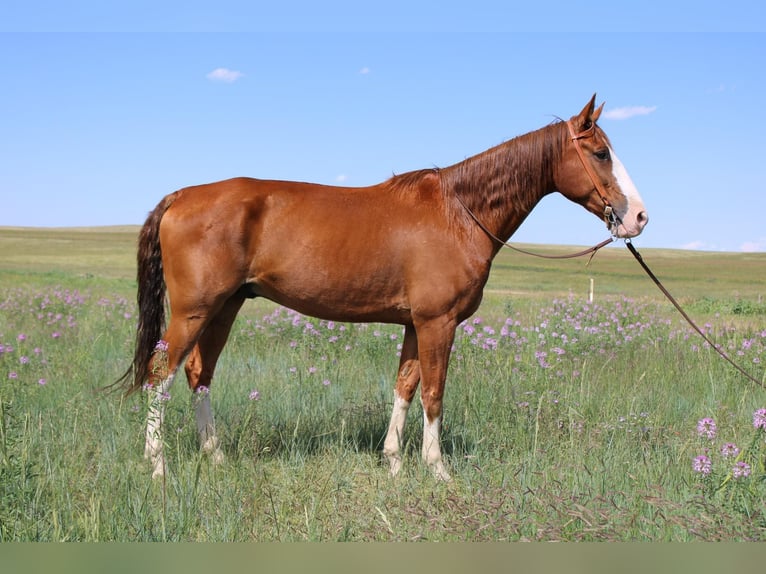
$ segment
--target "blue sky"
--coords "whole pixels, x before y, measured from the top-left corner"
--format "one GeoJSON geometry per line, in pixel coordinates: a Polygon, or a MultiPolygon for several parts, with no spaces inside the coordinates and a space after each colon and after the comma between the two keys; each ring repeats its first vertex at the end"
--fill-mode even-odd
{"type": "MultiPolygon", "coordinates": [[[[641,246],[736,251],[766,251],[766,123],[762,112],[766,96],[766,36],[760,33],[766,10],[755,2],[644,3],[628,8],[612,4],[595,17],[593,4],[569,2],[554,10],[546,2],[529,9],[489,2],[420,4],[349,3],[346,11],[322,3],[290,3],[267,9],[252,3],[217,2],[212,10],[204,3],[12,2],[0,9],[0,226],[84,226],[140,223],[163,195],[181,187],[240,175],[358,186],[380,182],[395,172],[449,165],[512,137],[578,112],[595,91],[606,104],[602,125],[645,200],[651,221],[636,243],[641,246]]],[[[513,237],[516,242],[594,244],[608,235],[602,222],[557,194],[545,199],[513,237]]]]}

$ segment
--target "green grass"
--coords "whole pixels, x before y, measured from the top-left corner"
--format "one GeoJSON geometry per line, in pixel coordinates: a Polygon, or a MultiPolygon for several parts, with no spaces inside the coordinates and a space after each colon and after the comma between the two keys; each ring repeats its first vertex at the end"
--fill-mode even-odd
{"type": "MultiPolygon", "coordinates": [[[[586,269],[584,261],[546,261],[506,252],[499,255],[478,318],[459,330],[446,390],[443,448],[454,482],[437,483],[419,461],[422,410],[414,403],[404,438],[405,468],[392,480],[380,455],[388,420],[401,331],[397,326],[332,325],[312,320],[314,331],[265,300],[246,304],[219,365],[211,396],[227,461],[218,467],[199,455],[189,394],[180,380],[173,389],[165,425],[169,471],[165,481],[153,481],[142,457],[146,398],[99,393],[96,389],[121,375],[133,352],[135,228],[88,230],[0,229],[0,466],[0,540],[410,541],[415,540],[759,540],[766,538],[766,444],[751,422],[754,410],[766,407],[764,391],[748,383],[691,335],[625,249],[607,248],[586,269]],[[752,473],[745,479],[733,479],[719,449],[724,442],[736,442],[752,473]],[[719,428],[714,441],[699,437],[695,426],[702,417],[713,417],[719,428]],[[708,450],[714,471],[706,477],[692,470],[692,459],[708,450]],[[595,305],[584,304],[591,277],[595,282],[595,305]]],[[[762,295],[766,290],[766,255],[679,252],[647,249],[641,252],[656,273],[747,369],[760,377],[766,356],[762,295]]],[[[536,247],[559,252],[572,248],[536,247]]]]}

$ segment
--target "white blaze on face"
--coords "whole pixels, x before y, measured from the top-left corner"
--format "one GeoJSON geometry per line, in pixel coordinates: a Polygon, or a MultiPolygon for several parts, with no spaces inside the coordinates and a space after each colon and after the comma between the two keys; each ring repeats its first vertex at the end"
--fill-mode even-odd
{"type": "Polygon", "coordinates": [[[617,230],[618,237],[633,237],[640,234],[648,221],[648,217],[645,210],[644,204],[633,182],[627,172],[624,166],[612,149],[610,148],[613,175],[627,201],[627,208],[624,213],[618,214],[622,221],[617,230]]]}

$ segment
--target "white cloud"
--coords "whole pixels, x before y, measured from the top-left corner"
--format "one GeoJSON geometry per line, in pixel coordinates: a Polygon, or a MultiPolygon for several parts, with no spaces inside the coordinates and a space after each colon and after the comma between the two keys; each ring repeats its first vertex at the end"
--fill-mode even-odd
{"type": "Polygon", "coordinates": [[[348,176],[345,174],[338,174],[340,175],[336,176],[335,181],[338,183],[343,183],[347,181],[348,180],[348,176]]]}
{"type": "Polygon", "coordinates": [[[766,251],[766,238],[760,238],[755,241],[748,241],[743,243],[740,247],[740,251],[745,252],[762,252],[766,251]]]}
{"type": "Polygon", "coordinates": [[[624,120],[636,116],[647,115],[653,113],[657,108],[657,106],[626,106],[610,109],[605,111],[603,117],[607,119],[618,120],[624,120]]]}
{"type": "Polygon", "coordinates": [[[359,74],[362,75],[368,75],[371,71],[369,67],[365,66],[359,70],[359,74]]]}
{"type": "Polygon", "coordinates": [[[242,72],[221,67],[214,70],[207,74],[207,79],[217,82],[230,83],[235,82],[245,75],[242,72]]]}
{"type": "Polygon", "coordinates": [[[712,251],[724,251],[727,250],[718,245],[709,243],[701,240],[696,240],[683,244],[679,249],[689,250],[712,251]]]}

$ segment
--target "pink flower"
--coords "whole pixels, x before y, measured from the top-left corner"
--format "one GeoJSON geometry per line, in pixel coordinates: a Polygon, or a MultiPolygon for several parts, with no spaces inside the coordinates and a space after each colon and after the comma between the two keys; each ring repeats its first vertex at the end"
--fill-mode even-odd
{"type": "Polygon", "coordinates": [[[155,347],[155,351],[163,352],[167,352],[169,347],[169,345],[167,341],[160,339],[157,343],[155,347]]]}
{"type": "Polygon", "coordinates": [[[711,460],[705,455],[699,455],[693,459],[692,467],[695,472],[700,473],[704,475],[709,475],[711,471],[711,460]]]}
{"type": "Polygon", "coordinates": [[[701,437],[710,439],[714,439],[716,435],[717,426],[715,422],[712,418],[707,417],[698,421],[697,428],[697,434],[701,437]]]}
{"type": "Polygon", "coordinates": [[[721,455],[726,458],[731,457],[735,457],[739,454],[740,450],[734,443],[729,442],[723,445],[721,449],[721,455]]]}
{"type": "Polygon", "coordinates": [[[249,394],[249,398],[251,401],[255,401],[260,399],[260,393],[259,391],[254,389],[249,394]]]}
{"type": "Polygon", "coordinates": [[[734,466],[732,470],[732,474],[733,478],[745,478],[749,476],[751,472],[751,468],[750,465],[742,461],[738,461],[734,466]]]}
{"type": "Polygon", "coordinates": [[[753,415],[753,425],[756,429],[760,428],[766,430],[766,408],[762,408],[755,411],[753,415]]]}

